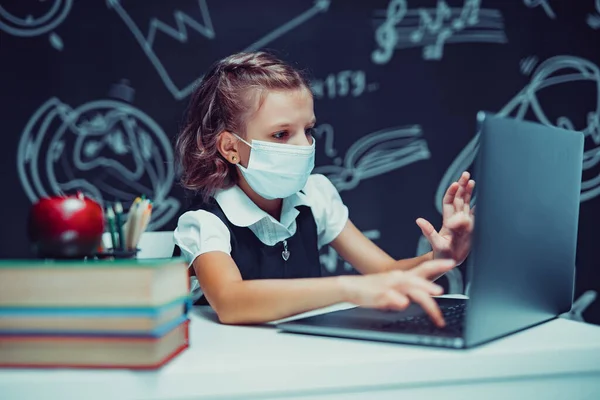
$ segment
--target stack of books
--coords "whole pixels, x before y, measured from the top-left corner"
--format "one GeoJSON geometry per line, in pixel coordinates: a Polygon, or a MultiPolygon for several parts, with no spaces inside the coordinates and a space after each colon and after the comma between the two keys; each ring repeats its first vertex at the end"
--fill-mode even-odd
{"type": "Polygon", "coordinates": [[[190,304],[187,264],[177,259],[157,259],[151,260],[122,259],[107,261],[82,261],[0,260],[0,367],[126,368],[133,369],[154,369],[163,365],[188,347],[188,311],[190,304]]]}

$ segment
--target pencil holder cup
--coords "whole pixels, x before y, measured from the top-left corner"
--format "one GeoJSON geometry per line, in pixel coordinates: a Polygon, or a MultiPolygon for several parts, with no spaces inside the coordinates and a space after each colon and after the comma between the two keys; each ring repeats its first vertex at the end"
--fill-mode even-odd
{"type": "Polygon", "coordinates": [[[65,196],[56,196],[41,198],[31,206],[28,218],[27,227],[28,237],[34,253],[38,258],[82,258],[92,255],[101,243],[104,226],[104,220],[102,207],[97,202],[78,193],[77,195],[65,196]]]}

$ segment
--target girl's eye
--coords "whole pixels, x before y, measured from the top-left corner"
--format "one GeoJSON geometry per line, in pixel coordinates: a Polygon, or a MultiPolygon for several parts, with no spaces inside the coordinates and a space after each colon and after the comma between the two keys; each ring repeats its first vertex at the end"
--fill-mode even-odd
{"type": "Polygon", "coordinates": [[[282,132],[278,132],[272,135],[273,138],[278,139],[283,139],[287,136],[287,132],[285,131],[280,131],[282,132]]]}
{"type": "Polygon", "coordinates": [[[305,134],[307,135],[314,136],[315,129],[313,128],[315,127],[309,127],[311,128],[306,128],[305,130],[305,134]]]}

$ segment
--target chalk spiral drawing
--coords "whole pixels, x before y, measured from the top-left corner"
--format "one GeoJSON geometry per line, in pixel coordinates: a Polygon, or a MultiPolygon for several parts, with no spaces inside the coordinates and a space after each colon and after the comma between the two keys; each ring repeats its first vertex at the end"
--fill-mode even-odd
{"type": "Polygon", "coordinates": [[[523,0],[524,4],[528,7],[530,8],[534,8],[540,6],[541,6],[548,17],[552,19],[556,19],[556,15],[549,4],[548,0],[523,0]]]}
{"type": "MultiPolygon", "coordinates": [[[[533,73],[529,83],[496,114],[500,116],[508,116],[519,119],[530,119],[544,124],[572,130],[577,129],[569,116],[560,116],[553,123],[543,110],[538,98],[543,96],[542,90],[558,85],[563,86],[573,82],[589,82],[595,86],[595,104],[583,110],[588,113],[585,118],[586,127],[577,127],[586,136],[583,163],[583,177],[580,201],[584,202],[600,195],[600,71],[598,67],[588,60],[572,56],[556,56],[545,61],[538,66],[533,73]]],[[[442,214],[441,204],[444,194],[451,183],[457,180],[462,172],[470,168],[475,158],[479,143],[478,132],[451,164],[444,175],[438,187],[435,197],[435,208],[442,214]]],[[[421,235],[417,247],[417,255],[421,255],[430,250],[429,244],[426,238],[421,235]]],[[[521,68],[526,72],[531,70],[537,61],[537,57],[530,57],[521,62],[521,68]]],[[[580,85],[572,90],[572,95],[576,98],[579,92],[580,85]]],[[[462,277],[460,282],[455,282],[456,288],[462,288],[462,277]]],[[[471,203],[475,204],[475,197],[471,203]]]]}
{"type": "Polygon", "coordinates": [[[328,74],[325,79],[313,79],[311,82],[311,88],[316,99],[330,98],[328,99],[347,97],[359,97],[365,93],[374,91],[379,87],[379,83],[367,83],[366,72],[361,70],[346,70],[336,73],[328,74]]]}
{"type": "MultiPolygon", "coordinates": [[[[530,119],[547,125],[560,127],[565,129],[582,131],[586,137],[583,164],[583,174],[581,200],[583,202],[600,195],[600,70],[597,65],[585,59],[572,56],[555,56],[545,61],[538,66],[533,73],[529,83],[496,114],[500,116],[509,116],[519,119],[530,119]],[[560,116],[555,121],[551,121],[542,108],[539,98],[543,98],[544,90],[559,85],[564,89],[569,89],[568,84],[575,82],[588,82],[595,86],[595,104],[582,108],[582,112],[587,112],[585,119],[586,126],[575,126],[571,119],[578,116],[560,116]]],[[[447,187],[460,176],[463,171],[468,169],[474,160],[479,145],[479,136],[477,133],[451,164],[442,179],[436,193],[435,202],[437,210],[441,213],[442,198],[447,187]]],[[[580,91],[577,85],[571,92],[571,102],[576,100],[580,91]]]]}
{"type": "Polygon", "coordinates": [[[314,169],[314,173],[322,174],[328,177],[339,192],[354,189],[364,179],[375,177],[395,170],[415,162],[430,158],[430,152],[426,141],[422,136],[420,125],[391,128],[371,133],[361,138],[351,145],[343,158],[339,156],[334,146],[334,131],[332,126],[328,124],[318,125],[315,131],[315,137],[325,139],[325,154],[332,159],[333,164],[319,166],[314,169]]]}
{"type": "Polygon", "coordinates": [[[180,202],[169,195],[174,179],[172,146],[164,132],[149,116],[126,102],[109,99],[92,101],[74,109],[54,96],[40,106],[31,117],[23,132],[18,146],[17,161],[18,174],[23,187],[30,201],[34,202],[41,197],[55,194],[72,193],[78,190],[101,203],[118,200],[129,203],[141,193],[154,200],[154,212],[148,230],[155,230],[174,218],[180,207],[180,202]]]}
{"type": "Polygon", "coordinates": [[[502,14],[497,10],[480,8],[481,0],[464,0],[463,8],[449,7],[445,0],[438,0],[436,8],[428,8],[408,9],[408,0],[390,0],[386,11],[382,12],[376,11],[375,23],[379,25],[375,32],[375,39],[379,47],[372,52],[371,59],[376,64],[385,64],[389,62],[395,50],[399,50],[417,47],[423,47],[422,56],[424,60],[442,60],[445,44],[470,43],[491,43],[504,44],[508,41],[504,32],[504,24],[502,14]]]}
{"type": "MultiPolygon", "coordinates": [[[[215,40],[216,34],[212,22],[206,0],[197,0],[202,19],[201,23],[188,14],[179,10],[173,12],[176,28],[155,17],[150,19],[148,30],[146,35],[131,17],[125,7],[121,4],[121,0],[106,0],[108,7],[116,12],[126,25],[159,75],[164,84],[175,99],[180,100],[190,95],[196,83],[203,76],[197,76],[190,80],[187,85],[180,87],[174,82],[173,77],[166,68],[154,49],[156,35],[160,33],[166,35],[179,42],[188,43],[188,29],[197,32],[208,40],[215,40]]],[[[243,51],[255,51],[269,44],[290,31],[320,14],[324,13],[329,9],[330,0],[315,0],[313,4],[309,9],[247,46],[243,51]]],[[[169,1],[168,8],[174,8],[173,1],[169,1]]]]}
{"type": "Polygon", "coordinates": [[[0,30],[12,35],[20,37],[31,37],[43,35],[50,32],[49,39],[51,45],[56,49],[60,51],[64,48],[64,44],[59,35],[52,31],[62,23],[68,15],[72,6],[73,0],[50,0],[46,2],[27,2],[27,10],[36,10],[32,13],[29,13],[23,17],[16,16],[0,4],[0,30]]]}
{"type": "Polygon", "coordinates": [[[587,23],[589,27],[596,30],[596,29],[600,29],[600,0],[595,0],[595,13],[590,13],[587,17],[587,23]]]}

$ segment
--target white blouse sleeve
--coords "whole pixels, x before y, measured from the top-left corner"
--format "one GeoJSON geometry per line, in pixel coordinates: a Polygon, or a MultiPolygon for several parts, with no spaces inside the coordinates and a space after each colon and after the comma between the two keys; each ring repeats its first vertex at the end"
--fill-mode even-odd
{"type": "Polygon", "coordinates": [[[318,235],[318,244],[319,248],[328,244],[334,240],[341,232],[347,223],[349,212],[347,207],[343,202],[336,188],[326,176],[319,174],[313,174],[309,178],[304,191],[309,200],[317,227],[318,235]]]}
{"type": "Polygon", "coordinates": [[[181,250],[182,256],[190,266],[198,256],[205,253],[213,251],[220,251],[230,255],[231,251],[230,234],[225,224],[215,215],[209,212],[202,210],[196,211],[189,211],[180,216],[177,226],[174,232],[174,242],[181,250]]]}

